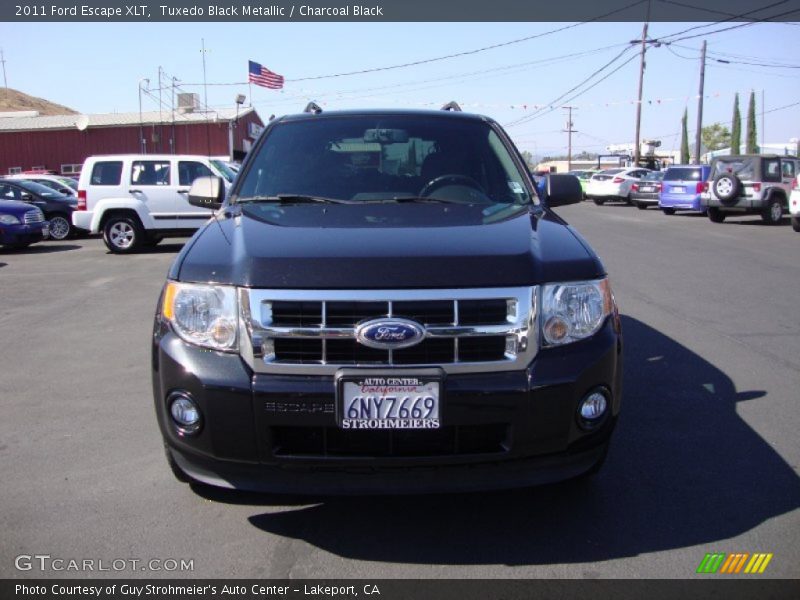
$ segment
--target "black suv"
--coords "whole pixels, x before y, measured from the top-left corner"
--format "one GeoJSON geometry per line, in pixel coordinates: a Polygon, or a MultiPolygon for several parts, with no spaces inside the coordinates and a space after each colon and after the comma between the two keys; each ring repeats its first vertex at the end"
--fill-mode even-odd
{"type": "Polygon", "coordinates": [[[621,403],[621,324],[604,267],[583,238],[550,209],[581,200],[581,188],[573,176],[548,176],[546,197],[540,199],[519,153],[495,121],[457,111],[371,111],[324,113],[312,105],[306,113],[272,120],[249,155],[227,199],[219,178],[198,178],[190,192],[190,203],[220,210],[186,245],[172,266],[156,312],[152,356],[155,409],[172,470],[179,479],[241,489],[297,493],[391,493],[498,488],[545,483],[595,472],[604,461],[621,403]]]}

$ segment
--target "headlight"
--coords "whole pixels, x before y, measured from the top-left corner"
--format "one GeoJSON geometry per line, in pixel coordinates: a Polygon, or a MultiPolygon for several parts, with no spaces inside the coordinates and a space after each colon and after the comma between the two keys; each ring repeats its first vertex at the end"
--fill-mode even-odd
{"type": "Polygon", "coordinates": [[[0,215],[0,223],[8,225],[20,224],[20,220],[15,216],[11,215],[3,214],[5,215],[0,215]]]}
{"type": "Polygon", "coordinates": [[[542,330],[545,344],[551,346],[569,343],[590,337],[600,329],[606,317],[613,312],[614,302],[608,279],[601,280],[552,284],[543,286],[542,308],[542,330]]]}
{"type": "Polygon", "coordinates": [[[192,284],[169,282],[164,292],[162,310],[163,317],[171,324],[174,331],[187,342],[216,350],[227,351],[235,351],[237,347],[238,314],[235,287],[204,284],[192,284]]]}

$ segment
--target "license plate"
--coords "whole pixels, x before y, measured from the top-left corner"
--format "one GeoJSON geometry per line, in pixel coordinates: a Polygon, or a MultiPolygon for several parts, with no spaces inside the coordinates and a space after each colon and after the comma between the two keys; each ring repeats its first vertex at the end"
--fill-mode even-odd
{"type": "Polygon", "coordinates": [[[672,188],[672,192],[675,193],[685,193],[686,189],[685,187],[679,186],[673,186],[672,188]]]}
{"type": "Polygon", "coordinates": [[[338,390],[338,414],[339,426],[344,429],[438,429],[440,425],[440,379],[410,375],[392,376],[382,376],[365,375],[340,380],[338,390]]]}
{"type": "Polygon", "coordinates": [[[655,191],[655,188],[651,186],[642,186],[639,191],[647,193],[651,193],[655,191]]]}

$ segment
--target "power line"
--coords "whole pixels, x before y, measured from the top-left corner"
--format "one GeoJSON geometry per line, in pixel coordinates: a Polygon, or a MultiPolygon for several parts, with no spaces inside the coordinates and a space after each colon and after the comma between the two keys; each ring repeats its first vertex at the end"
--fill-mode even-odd
{"type": "Polygon", "coordinates": [[[546,104],[543,108],[536,111],[532,115],[527,115],[504,125],[506,127],[510,127],[529,122],[554,111],[555,109],[552,105],[561,102],[569,102],[593,89],[603,81],[637,58],[636,54],[630,57],[616,68],[594,83],[589,87],[566,99],[563,98],[570,93],[583,85],[600,73],[620,58],[623,54],[632,48],[628,46],[610,62],[594,72],[580,83],[554,100],[546,104]],[[545,112],[545,107],[551,108],[545,112]]]}
{"type": "Polygon", "coordinates": [[[437,57],[395,65],[334,74],[324,75],[285,80],[295,82],[349,76],[404,68],[426,64],[463,56],[471,55],[536,39],[594,22],[627,10],[649,0],[638,0],[630,4],[582,22],[575,23],[541,33],[521,38],[470,50],[437,57]]]}
{"type": "MultiPolygon", "coordinates": [[[[683,30],[664,36],[663,40],[667,38],[673,37],[699,29],[711,27],[742,18],[744,18],[755,13],[784,4],[790,0],[781,0],[771,4],[753,9],[747,12],[736,15],[730,15],[729,18],[710,23],[693,26],[683,30]]],[[[674,2],[670,0],[661,0],[662,2],[666,1],[670,3],[689,8],[698,8],[696,7],[674,2]]],[[[754,19],[753,22],[746,23],[742,26],[750,25],[765,21],[765,19],[754,19]]],[[[706,32],[710,34],[715,32],[706,32]]]]}
{"type": "MultiPolygon", "coordinates": [[[[738,15],[695,5],[686,4],[672,0],[657,0],[660,2],[664,3],[706,12],[719,15],[723,15],[731,17],[729,20],[740,18],[744,15],[738,15]]],[[[770,7],[763,7],[758,9],[754,9],[751,13],[744,13],[747,15],[760,10],[763,10],[770,7]]],[[[781,22],[783,24],[796,26],[800,25],[799,23],[781,22]]],[[[760,19],[754,18],[753,20],[765,22],[768,21],[765,19],[760,19]]],[[[784,0],[783,2],[779,2],[778,4],[782,4],[789,0],[784,0]]]]}

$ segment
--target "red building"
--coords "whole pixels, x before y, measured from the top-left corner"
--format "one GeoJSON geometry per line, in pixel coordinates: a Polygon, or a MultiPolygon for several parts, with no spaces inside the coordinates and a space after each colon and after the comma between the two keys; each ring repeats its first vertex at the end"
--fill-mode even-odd
{"type": "Polygon", "coordinates": [[[86,156],[102,154],[137,153],[188,154],[214,156],[230,156],[231,144],[235,158],[241,159],[251,147],[263,128],[263,123],[254,108],[240,107],[206,112],[194,111],[117,113],[88,115],[31,116],[32,113],[0,113],[0,175],[36,169],[45,169],[64,174],[78,174],[86,156]]]}

